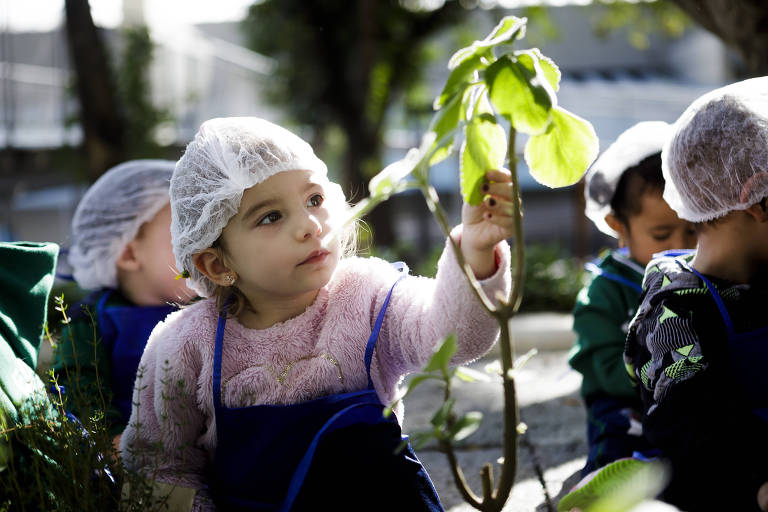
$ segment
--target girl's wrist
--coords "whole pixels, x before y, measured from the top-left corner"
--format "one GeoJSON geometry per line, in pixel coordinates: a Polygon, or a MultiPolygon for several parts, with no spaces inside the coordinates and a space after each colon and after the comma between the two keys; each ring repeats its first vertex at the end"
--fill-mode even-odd
{"type": "Polygon", "coordinates": [[[498,268],[498,260],[494,246],[488,249],[480,249],[466,248],[462,247],[462,253],[465,260],[472,270],[476,279],[481,280],[486,279],[494,275],[498,268]]]}

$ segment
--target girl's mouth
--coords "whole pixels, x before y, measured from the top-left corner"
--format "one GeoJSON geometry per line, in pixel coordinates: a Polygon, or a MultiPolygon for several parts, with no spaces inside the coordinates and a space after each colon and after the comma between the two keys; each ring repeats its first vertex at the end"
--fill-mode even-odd
{"type": "Polygon", "coordinates": [[[325,258],[331,253],[326,250],[317,250],[310,253],[306,259],[299,263],[299,266],[307,264],[313,264],[320,263],[325,260],[325,258]]]}

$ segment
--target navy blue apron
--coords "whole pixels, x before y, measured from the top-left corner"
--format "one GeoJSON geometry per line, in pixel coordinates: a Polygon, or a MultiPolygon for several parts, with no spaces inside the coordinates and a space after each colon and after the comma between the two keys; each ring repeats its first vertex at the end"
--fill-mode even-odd
{"type": "Polygon", "coordinates": [[[114,291],[107,290],[97,304],[97,319],[103,345],[110,355],[111,361],[111,389],[113,397],[113,403],[120,413],[125,423],[129,421],[131,410],[133,389],[140,360],[149,337],[154,327],[170,313],[177,310],[177,307],[168,305],[150,306],[106,306],[107,301],[114,291]]]}
{"type": "Polygon", "coordinates": [[[405,437],[393,414],[384,419],[383,409],[370,376],[370,366],[376,342],[393,289],[404,273],[392,287],[382,306],[367,344],[364,359],[368,380],[367,389],[323,397],[301,403],[282,405],[261,405],[238,408],[226,408],[221,399],[221,372],[225,313],[219,316],[214,351],[213,394],[217,436],[217,446],[209,478],[211,493],[217,506],[224,510],[298,511],[302,510],[404,510],[443,511],[437,494],[427,474],[409,444],[400,453],[394,453],[405,437]]]}
{"type": "Polygon", "coordinates": [[[730,315],[719,293],[710,280],[686,263],[680,263],[698,276],[704,282],[715,301],[724,323],[726,327],[727,335],[730,370],[733,378],[739,386],[753,412],[764,421],[768,421],[768,373],[765,366],[768,361],[768,326],[756,330],[740,333],[736,332],[730,315]]]}

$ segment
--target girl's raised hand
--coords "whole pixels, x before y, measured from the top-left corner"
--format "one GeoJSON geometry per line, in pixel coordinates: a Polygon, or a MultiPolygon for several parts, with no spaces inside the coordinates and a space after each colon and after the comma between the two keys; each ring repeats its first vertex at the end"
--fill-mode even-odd
{"type": "Polygon", "coordinates": [[[514,231],[513,212],[513,197],[510,171],[505,169],[488,171],[485,176],[487,180],[483,186],[485,197],[482,204],[475,206],[471,206],[465,203],[462,210],[463,232],[461,242],[461,251],[478,279],[490,277],[496,270],[494,251],[496,244],[512,236],[514,231]]]}

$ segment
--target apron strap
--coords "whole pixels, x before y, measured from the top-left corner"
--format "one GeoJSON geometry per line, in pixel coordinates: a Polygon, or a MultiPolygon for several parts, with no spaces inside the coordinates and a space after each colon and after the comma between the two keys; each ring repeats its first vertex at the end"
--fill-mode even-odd
{"type": "Polygon", "coordinates": [[[223,346],[223,340],[226,322],[227,307],[231,301],[231,297],[226,302],[219,314],[215,339],[214,352],[213,381],[213,399],[215,411],[221,408],[221,398],[220,394],[221,386],[221,373],[223,346]]]}
{"type": "Polygon", "coordinates": [[[402,262],[396,262],[391,265],[396,268],[401,274],[392,286],[383,303],[380,310],[370,336],[367,342],[364,359],[368,381],[368,389],[371,390],[375,389],[371,378],[370,371],[372,360],[374,350],[391,296],[395,286],[408,274],[408,268],[406,264],[402,262]]]}
{"type": "Polygon", "coordinates": [[[338,429],[361,423],[375,424],[382,421],[382,406],[372,403],[358,403],[349,406],[337,412],[325,423],[315,435],[296,469],[289,485],[285,499],[278,512],[289,512],[302,487],[312,462],[316,450],[320,442],[325,435],[338,429]],[[355,410],[366,406],[370,409],[364,412],[355,410]],[[358,414],[349,414],[354,411],[358,414]]]}
{"type": "Polygon", "coordinates": [[[732,335],[734,332],[734,327],[729,313],[721,297],[713,283],[703,275],[687,263],[681,260],[676,260],[681,265],[695,274],[704,282],[713,298],[720,312],[726,327],[728,335],[732,335]]]}
{"type": "Polygon", "coordinates": [[[605,278],[612,281],[625,285],[635,290],[639,293],[642,293],[642,287],[636,283],[622,276],[613,273],[607,272],[599,267],[594,262],[589,262],[585,264],[585,269],[591,273],[605,278]]]}

